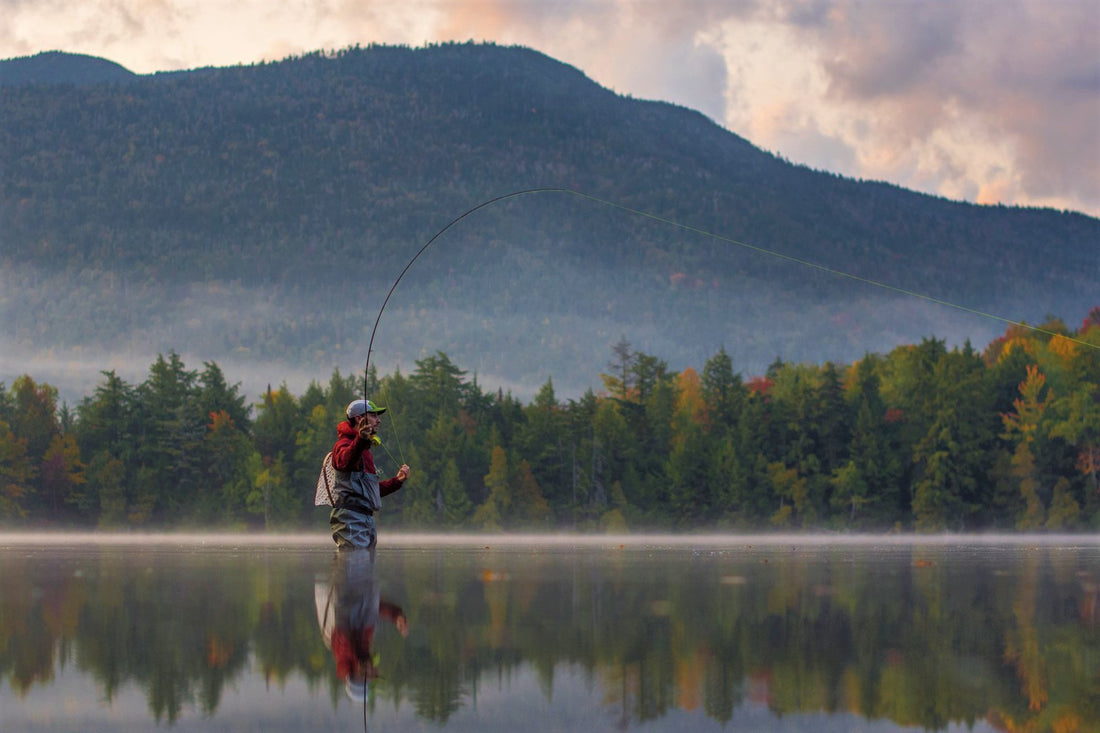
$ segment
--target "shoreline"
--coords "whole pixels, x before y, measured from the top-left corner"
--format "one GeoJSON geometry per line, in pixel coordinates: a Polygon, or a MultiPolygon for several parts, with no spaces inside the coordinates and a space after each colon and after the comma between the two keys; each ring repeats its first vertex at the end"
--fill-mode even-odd
{"type": "MultiPolygon", "coordinates": [[[[530,546],[571,547],[608,547],[617,548],[662,546],[716,548],[767,546],[827,547],[832,546],[1057,546],[1100,547],[1100,534],[952,533],[923,534],[913,533],[732,533],[665,533],[633,534],[559,533],[467,533],[383,531],[379,533],[379,546],[402,547],[477,547],[481,548],[530,546]]],[[[334,546],[327,532],[199,532],[193,531],[123,532],[14,530],[0,532],[0,551],[12,547],[93,545],[106,546],[192,546],[233,547],[237,546],[314,548],[332,551],[334,546]]]]}

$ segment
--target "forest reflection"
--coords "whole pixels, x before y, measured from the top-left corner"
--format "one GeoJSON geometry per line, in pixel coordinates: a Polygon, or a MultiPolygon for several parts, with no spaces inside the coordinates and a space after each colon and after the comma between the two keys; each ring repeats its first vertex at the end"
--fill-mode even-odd
{"type": "Polygon", "coordinates": [[[930,729],[979,723],[998,730],[1095,730],[1100,714],[1099,546],[847,545],[632,546],[494,545],[486,544],[383,547],[376,557],[306,548],[99,545],[0,549],[0,679],[11,689],[2,704],[18,703],[34,690],[62,687],[61,669],[75,669],[95,682],[101,706],[109,707],[124,686],[141,689],[152,721],[173,724],[188,708],[216,720],[224,696],[247,678],[260,677],[268,687],[304,679],[308,704],[335,707],[354,702],[373,710],[401,707],[441,728],[484,695],[532,673],[544,698],[551,699],[565,674],[582,676],[602,713],[600,726],[631,727],[686,710],[724,724],[745,706],[764,707],[780,716],[802,713],[842,714],[930,729]]]}

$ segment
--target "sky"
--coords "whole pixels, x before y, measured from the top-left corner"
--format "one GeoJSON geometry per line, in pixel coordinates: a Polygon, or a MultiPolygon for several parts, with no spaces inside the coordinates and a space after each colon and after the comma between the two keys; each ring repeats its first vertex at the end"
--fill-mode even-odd
{"type": "Polygon", "coordinates": [[[414,46],[445,41],[485,41],[532,48],[573,66],[603,86],[636,98],[668,101],[700,111],[725,128],[790,161],[853,178],[888,181],[910,189],[970,202],[1055,207],[1100,216],[1100,0],[324,0],[0,0],[0,59],[56,50],[102,56],[139,73],[277,60],[305,52],[379,43],[414,46]]]}

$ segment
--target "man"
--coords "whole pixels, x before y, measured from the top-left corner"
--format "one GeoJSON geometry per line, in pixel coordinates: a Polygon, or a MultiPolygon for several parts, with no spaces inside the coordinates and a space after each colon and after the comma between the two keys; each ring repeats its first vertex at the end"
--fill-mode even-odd
{"type": "Polygon", "coordinates": [[[378,478],[370,446],[378,442],[377,431],[386,408],[379,407],[369,400],[355,400],[346,407],[346,420],[338,424],[338,437],[332,451],[332,463],[335,473],[333,492],[333,508],[330,513],[330,525],[334,540],[340,549],[360,548],[373,549],[377,539],[374,515],[381,507],[381,497],[401,489],[410,472],[409,465],[402,465],[395,477],[382,481],[378,478]]]}

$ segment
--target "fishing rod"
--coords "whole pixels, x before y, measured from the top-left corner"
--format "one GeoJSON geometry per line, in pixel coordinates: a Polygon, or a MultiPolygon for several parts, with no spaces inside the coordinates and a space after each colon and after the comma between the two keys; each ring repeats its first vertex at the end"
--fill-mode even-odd
{"type": "Polygon", "coordinates": [[[1098,345],[1077,338],[1008,318],[851,273],[808,260],[731,238],[655,214],[564,187],[541,187],[514,191],[488,199],[467,210],[449,222],[426,242],[407,263],[391,286],[380,308],[372,329],[364,373],[364,399],[368,387],[370,358],[377,329],[386,306],[401,280],[420,256],[442,235],[465,218],[484,208],[509,199],[532,194],[556,193],[570,195],[621,211],[665,224],[676,228],[811,268],[826,273],[961,311],[1049,336],[1057,336],[1087,348],[1100,349],[1098,345]]]}
{"type": "Polygon", "coordinates": [[[364,372],[364,395],[366,395],[369,383],[369,367],[373,344],[378,326],[386,306],[401,280],[416,261],[438,238],[452,227],[467,217],[480,210],[498,202],[528,194],[556,192],[563,193],[577,193],[569,189],[561,188],[534,188],[516,191],[491,198],[469,209],[453,219],[431,237],[416,253],[404,267],[390,288],[380,308],[372,329],[364,372]]]}

